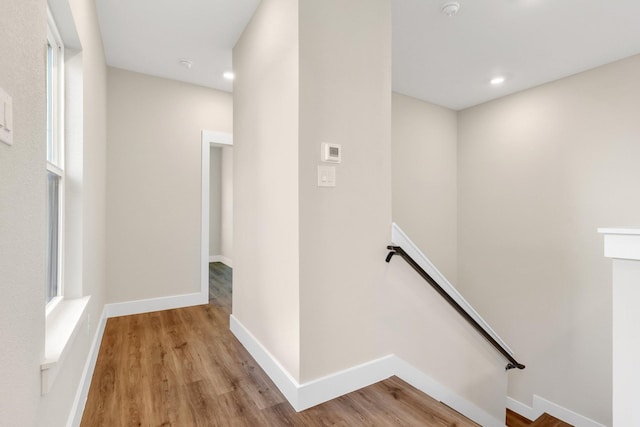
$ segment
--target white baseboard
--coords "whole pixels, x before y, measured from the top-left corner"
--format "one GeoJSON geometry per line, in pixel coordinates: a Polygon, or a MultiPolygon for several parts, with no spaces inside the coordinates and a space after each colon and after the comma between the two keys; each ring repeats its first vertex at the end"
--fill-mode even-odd
{"type": "Polygon", "coordinates": [[[512,411],[513,411],[532,421],[538,418],[544,412],[537,413],[533,408],[518,401],[508,396],[507,397],[506,407],[512,411]]]}
{"type": "Polygon", "coordinates": [[[301,410],[298,403],[298,392],[299,384],[268,350],[263,346],[235,316],[230,315],[230,330],[266,373],[275,384],[296,411],[301,410]]]}
{"type": "Polygon", "coordinates": [[[582,415],[561,406],[534,394],[533,399],[533,407],[524,404],[510,397],[507,397],[507,408],[533,421],[545,412],[559,419],[576,427],[605,427],[605,425],[599,423],[582,415]]]}
{"type": "Polygon", "coordinates": [[[394,375],[394,366],[397,358],[393,355],[389,355],[384,357],[370,361],[336,373],[301,384],[298,389],[298,400],[299,410],[303,410],[328,401],[370,385],[386,379],[394,375]]]}
{"type": "Polygon", "coordinates": [[[504,427],[504,420],[498,420],[472,403],[448,389],[430,377],[394,355],[389,355],[300,385],[268,350],[247,330],[237,318],[230,315],[230,329],[238,339],[276,385],[296,411],[301,411],[388,378],[395,375],[413,386],[448,405],[474,421],[486,427],[504,427]]]}
{"type": "Polygon", "coordinates": [[[107,318],[129,315],[146,313],[151,312],[200,305],[208,303],[208,296],[201,293],[188,294],[131,301],[107,304],[105,307],[107,311],[107,318]]]}
{"type": "Polygon", "coordinates": [[[220,262],[224,264],[230,268],[233,268],[232,261],[231,259],[225,256],[221,255],[212,255],[208,258],[210,263],[215,262],[220,262]]]}
{"type": "Polygon", "coordinates": [[[399,357],[395,357],[395,370],[394,374],[401,379],[428,395],[454,409],[475,422],[486,427],[505,427],[505,420],[496,418],[484,410],[468,400],[454,392],[429,376],[425,373],[414,367],[399,357]]]}
{"type": "Polygon", "coordinates": [[[230,315],[230,329],[247,350],[275,384],[296,411],[301,411],[385,379],[393,375],[393,363],[395,356],[388,356],[324,377],[306,383],[300,384],[258,340],[251,333],[235,316],[230,315]]]}
{"type": "Polygon", "coordinates": [[[103,309],[89,352],[81,377],[79,386],[74,399],[67,424],[67,427],[79,427],[81,422],[93,375],[106,324],[107,315],[106,305],[103,309]]]}

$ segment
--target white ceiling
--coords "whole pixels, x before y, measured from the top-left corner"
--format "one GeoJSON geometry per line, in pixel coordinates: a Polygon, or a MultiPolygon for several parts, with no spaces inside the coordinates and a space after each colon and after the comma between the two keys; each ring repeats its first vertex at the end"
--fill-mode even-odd
{"type": "MultiPolygon", "coordinates": [[[[461,6],[459,13],[452,18],[439,13],[444,0],[393,0],[393,87],[395,91],[458,110],[640,53],[640,0],[458,0],[461,6]],[[491,86],[488,81],[497,74],[506,76],[506,82],[499,87],[491,86]]],[[[222,78],[222,73],[231,68],[231,50],[258,5],[259,0],[96,0],[108,65],[143,73],[183,81],[231,92],[232,83],[222,78]],[[180,58],[194,62],[190,71],[179,64],[180,58]]]]}
{"type": "Polygon", "coordinates": [[[178,80],[231,92],[232,83],[222,77],[223,72],[232,70],[232,49],[258,5],[260,0],[96,0],[96,3],[107,63],[115,67],[161,77],[178,80]],[[192,62],[192,68],[188,69],[180,64],[180,59],[186,59],[192,62]]]}
{"type": "Polygon", "coordinates": [[[457,110],[593,68],[640,52],[640,0],[458,0],[462,8],[455,17],[448,17],[439,12],[444,0],[393,0],[393,86],[396,91],[457,110]],[[490,86],[489,80],[498,73],[507,77],[505,83],[499,87],[490,86]]]}

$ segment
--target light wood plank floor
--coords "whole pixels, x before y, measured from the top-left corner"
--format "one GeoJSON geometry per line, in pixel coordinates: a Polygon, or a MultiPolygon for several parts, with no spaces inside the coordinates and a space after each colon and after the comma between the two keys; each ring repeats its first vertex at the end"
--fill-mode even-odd
{"type": "Polygon", "coordinates": [[[231,271],[216,263],[210,265],[211,299],[209,305],[108,319],[82,422],[82,427],[115,426],[409,426],[476,426],[473,422],[427,396],[395,377],[299,413],[295,412],[275,386],[229,330],[229,319],[231,304],[231,271]]]}

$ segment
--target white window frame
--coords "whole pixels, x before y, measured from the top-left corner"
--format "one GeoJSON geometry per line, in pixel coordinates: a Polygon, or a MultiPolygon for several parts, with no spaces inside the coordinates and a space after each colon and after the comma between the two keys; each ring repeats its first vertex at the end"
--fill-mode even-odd
{"type": "MultiPolygon", "coordinates": [[[[46,315],[50,314],[63,298],[64,292],[64,245],[65,203],[64,134],[64,45],[56,24],[49,9],[47,7],[48,22],[47,43],[47,77],[49,74],[49,69],[51,65],[51,81],[47,78],[47,97],[51,96],[51,115],[49,124],[49,115],[47,111],[47,172],[53,173],[59,177],[58,196],[58,221],[57,280],[56,295],[46,303],[46,315]],[[51,64],[48,58],[50,46],[52,54],[51,64]],[[48,149],[51,142],[51,150],[48,149]]],[[[47,100],[47,109],[49,109],[49,100],[47,100]]]]}

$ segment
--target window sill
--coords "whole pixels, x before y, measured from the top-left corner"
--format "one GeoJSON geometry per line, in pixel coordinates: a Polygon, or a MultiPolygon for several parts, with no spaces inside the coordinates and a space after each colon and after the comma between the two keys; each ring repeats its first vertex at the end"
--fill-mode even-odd
{"type": "Polygon", "coordinates": [[[63,362],[77,335],[85,315],[90,298],[90,296],[74,299],[62,299],[46,317],[45,350],[44,360],[41,364],[42,394],[48,393],[51,389],[56,377],[62,366],[63,362]]]}

